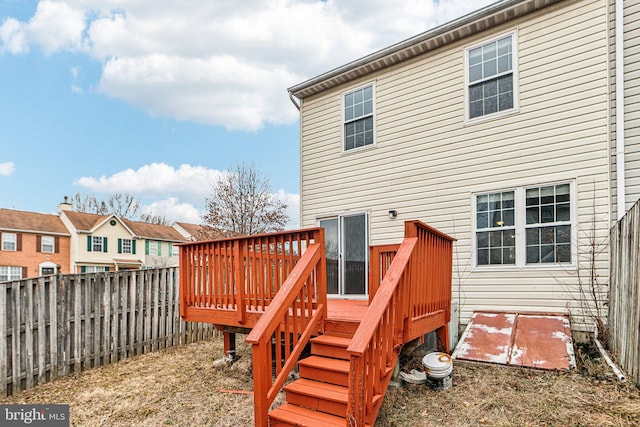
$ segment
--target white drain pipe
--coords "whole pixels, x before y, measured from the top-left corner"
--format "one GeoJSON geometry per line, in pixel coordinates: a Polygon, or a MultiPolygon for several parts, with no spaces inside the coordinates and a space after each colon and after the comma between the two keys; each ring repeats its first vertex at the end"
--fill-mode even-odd
{"type": "Polygon", "coordinates": [[[625,139],[624,134],[625,130],[624,107],[624,4],[623,0],[615,0],[615,63],[616,75],[615,79],[616,85],[616,155],[617,209],[617,220],[621,219],[624,215],[626,211],[625,159],[625,139]]]}

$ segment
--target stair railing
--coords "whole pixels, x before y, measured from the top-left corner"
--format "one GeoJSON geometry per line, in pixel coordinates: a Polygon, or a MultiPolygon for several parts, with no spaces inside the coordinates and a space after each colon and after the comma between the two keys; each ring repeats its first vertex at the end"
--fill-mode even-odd
{"type": "Polygon", "coordinates": [[[325,247],[323,229],[315,237],[315,243],[311,244],[303,254],[262,316],[258,321],[246,339],[252,346],[254,391],[254,402],[255,426],[267,426],[270,407],[312,335],[320,331],[327,312],[326,297],[326,272],[325,247]]]}
{"type": "Polygon", "coordinates": [[[426,333],[449,322],[451,291],[452,238],[418,221],[406,221],[405,226],[405,237],[394,255],[392,246],[381,251],[383,264],[385,257],[392,259],[387,269],[374,263],[373,268],[379,268],[382,281],[369,305],[368,309],[347,350],[350,355],[349,391],[347,413],[347,426],[363,426],[367,423],[373,425],[403,344],[411,338],[410,333],[426,333]],[[412,325],[417,321],[422,330],[412,325]]]}

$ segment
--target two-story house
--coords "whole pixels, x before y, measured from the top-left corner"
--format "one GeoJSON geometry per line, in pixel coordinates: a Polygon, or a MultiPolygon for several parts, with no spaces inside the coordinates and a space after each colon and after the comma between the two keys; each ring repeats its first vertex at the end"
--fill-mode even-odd
{"type": "Polygon", "coordinates": [[[68,273],[70,256],[70,234],[58,216],[54,215],[6,209],[0,209],[0,282],[60,273],[68,273]]]}
{"type": "Polygon", "coordinates": [[[136,238],[140,240],[143,245],[144,251],[144,266],[150,268],[155,268],[175,266],[179,265],[178,254],[178,247],[173,245],[176,243],[182,243],[189,240],[172,226],[152,224],[122,219],[123,223],[133,232],[136,238]]]}
{"type": "MultiPolygon", "coordinates": [[[[453,297],[460,307],[461,323],[466,323],[474,310],[495,310],[580,313],[583,296],[581,287],[592,272],[605,284],[608,276],[607,238],[612,208],[610,163],[612,111],[609,107],[612,71],[609,59],[610,4],[602,0],[504,0],[288,88],[290,95],[299,101],[301,136],[301,226],[323,226],[326,232],[328,289],[335,296],[358,298],[366,297],[368,246],[399,242],[403,236],[403,220],[419,219],[457,238],[454,257],[453,297]],[[595,242],[606,246],[591,258],[595,242]]],[[[627,193],[628,201],[638,196],[627,193]]]]}
{"type": "Polygon", "coordinates": [[[71,233],[71,271],[78,273],[175,266],[178,265],[178,251],[174,244],[188,241],[177,230],[170,226],[152,224],[128,220],[114,215],[99,215],[72,211],[69,204],[60,204],[60,218],[71,233]]]}
{"type": "Polygon", "coordinates": [[[73,211],[65,209],[60,209],[60,218],[71,233],[71,263],[70,270],[75,273],[85,273],[122,270],[120,269],[138,269],[144,266],[144,241],[137,238],[134,233],[123,221],[115,215],[99,215],[73,211]]]}

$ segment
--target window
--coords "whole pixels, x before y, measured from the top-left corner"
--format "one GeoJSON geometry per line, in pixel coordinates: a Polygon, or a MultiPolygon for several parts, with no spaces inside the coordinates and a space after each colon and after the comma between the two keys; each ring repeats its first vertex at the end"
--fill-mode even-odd
{"type": "Polygon", "coordinates": [[[103,238],[100,236],[93,236],[92,241],[92,251],[97,252],[102,252],[103,250],[103,238]]]}
{"type": "Polygon", "coordinates": [[[514,108],[514,62],[515,54],[514,43],[515,33],[507,35],[467,50],[468,112],[468,118],[471,119],[507,110],[514,108]]]}
{"type": "Polygon", "coordinates": [[[0,266],[0,282],[2,282],[22,279],[22,267],[8,266],[0,266]]]}
{"type": "Polygon", "coordinates": [[[168,256],[171,256],[178,255],[178,252],[175,247],[174,249],[173,243],[169,242],[168,245],[168,256]]]}
{"type": "Polygon", "coordinates": [[[519,188],[514,190],[475,195],[475,238],[476,266],[498,265],[518,266],[566,263],[572,263],[572,214],[571,185],[567,183],[519,188]]]}
{"type": "Polygon", "coordinates": [[[568,184],[564,184],[526,189],[526,263],[548,263],[571,262],[571,240],[570,189],[568,184]]]}
{"type": "Polygon", "coordinates": [[[86,273],[108,272],[110,267],[88,265],[89,266],[82,266],[81,269],[81,273],[86,273]]]}
{"type": "Polygon", "coordinates": [[[52,236],[42,236],[41,239],[41,252],[46,253],[54,253],[55,247],[55,238],[52,236]]]}
{"type": "Polygon", "coordinates": [[[107,237],[97,236],[87,236],[87,251],[92,252],[108,252],[107,237]]]}
{"type": "Polygon", "coordinates": [[[153,255],[155,256],[160,255],[159,246],[159,242],[157,241],[147,241],[148,245],[148,251],[147,255],[153,255]]]}
{"type": "Polygon", "coordinates": [[[515,264],[515,218],[514,191],[476,196],[477,244],[477,265],[503,264],[515,264]]]}
{"type": "Polygon", "coordinates": [[[17,234],[15,233],[4,233],[3,231],[2,236],[2,250],[5,251],[16,251],[17,249],[17,234]]]}
{"type": "Polygon", "coordinates": [[[135,254],[135,243],[136,242],[131,239],[118,239],[118,253],[129,254],[135,254]]]}
{"type": "Polygon", "coordinates": [[[344,151],[362,147],[373,144],[374,140],[373,125],[374,121],[373,102],[373,84],[365,87],[349,92],[344,95],[344,151]]]}

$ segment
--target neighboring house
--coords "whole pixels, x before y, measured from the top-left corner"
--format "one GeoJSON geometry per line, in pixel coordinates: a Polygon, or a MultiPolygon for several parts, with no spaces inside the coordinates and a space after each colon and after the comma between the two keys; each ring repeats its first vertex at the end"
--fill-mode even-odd
{"type": "Polygon", "coordinates": [[[70,233],[57,215],[46,214],[5,209],[0,209],[0,282],[60,273],[68,273],[70,256],[70,233]]]}
{"type": "Polygon", "coordinates": [[[69,205],[61,204],[60,217],[71,232],[71,271],[78,273],[91,272],[113,271],[117,270],[178,266],[178,251],[174,244],[188,241],[180,233],[170,226],[152,224],[128,220],[114,215],[100,215],[71,211],[69,205]]]}
{"type": "Polygon", "coordinates": [[[178,247],[173,245],[176,243],[183,243],[189,240],[171,226],[145,223],[122,219],[124,223],[144,245],[144,266],[149,268],[162,267],[178,266],[179,262],[178,257],[178,247]]]}
{"type": "Polygon", "coordinates": [[[144,267],[144,240],[139,239],[123,220],[114,215],[99,215],[73,211],[62,208],[60,212],[60,217],[71,233],[71,271],[75,273],[83,273],[113,271],[125,269],[138,269],[144,267]]]}
{"type": "MultiPolygon", "coordinates": [[[[299,100],[301,135],[301,226],[326,228],[328,289],[336,296],[364,297],[367,287],[368,246],[401,242],[405,220],[419,219],[457,238],[454,257],[453,298],[460,305],[461,323],[466,324],[474,310],[505,310],[580,313],[580,286],[589,276],[592,239],[606,244],[612,210],[610,161],[612,112],[609,107],[610,75],[608,40],[609,4],[603,1],[504,0],[289,88],[290,95],[299,100]]],[[[604,284],[609,276],[607,248],[598,251],[593,268],[604,284]]],[[[626,193],[629,203],[637,198],[640,185],[626,193]]],[[[626,158],[637,157],[640,148],[636,145],[626,158]]],[[[632,1],[626,9],[638,11],[638,2],[632,1]]],[[[574,328],[592,328],[574,319],[574,328]]]]}

